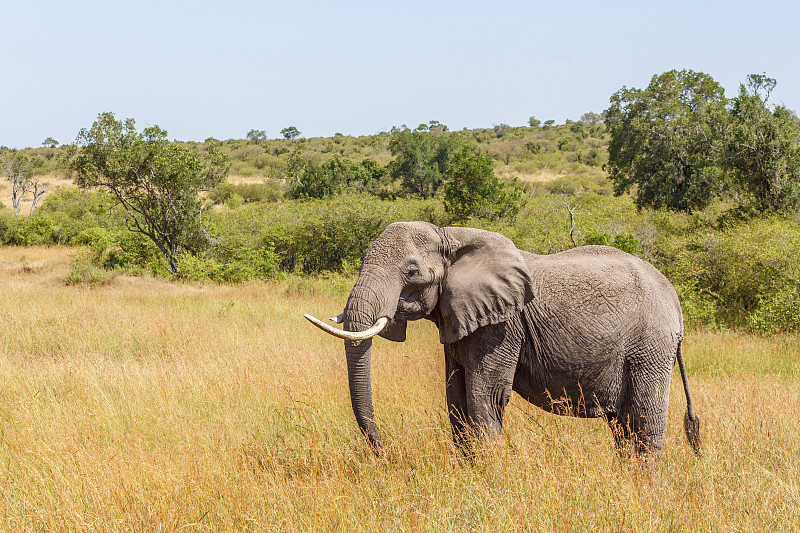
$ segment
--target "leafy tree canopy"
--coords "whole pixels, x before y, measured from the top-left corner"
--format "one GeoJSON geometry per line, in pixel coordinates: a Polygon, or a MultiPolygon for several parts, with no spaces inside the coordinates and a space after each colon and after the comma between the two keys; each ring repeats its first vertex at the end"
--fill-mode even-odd
{"type": "Polygon", "coordinates": [[[300,136],[301,132],[294,126],[290,126],[281,130],[281,134],[284,138],[289,139],[294,139],[300,136]]]}
{"type": "Polygon", "coordinates": [[[594,112],[587,112],[582,115],[580,119],[581,122],[593,125],[601,123],[603,120],[603,116],[594,112]]]}
{"type": "Polygon", "coordinates": [[[749,76],[746,85],[741,85],[737,96],[729,100],[725,98],[723,89],[708,75],[687,70],[673,70],[653,78],[646,90],[624,88],[611,96],[611,107],[606,111],[605,124],[610,135],[608,171],[617,195],[629,190],[634,192],[637,206],[687,211],[701,209],[728,187],[732,186],[740,195],[748,198],[746,207],[759,211],[792,209],[800,203],[800,131],[794,114],[783,106],[769,107],[768,98],[777,81],[762,74],[749,76]]]}
{"type": "Polygon", "coordinates": [[[760,210],[786,210],[796,207],[800,201],[800,129],[792,112],[780,105],[770,108],[767,103],[771,92],[777,84],[775,80],[764,75],[750,75],[746,85],[740,85],[739,95],[732,99],[730,112],[731,120],[727,135],[725,166],[737,186],[749,194],[755,207],[760,210]]]}
{"type": "Polygon", "coordinates": [[[389,149],[394,158],[389,167],[389,173],[393,179],[399,179],[407,193],[419,195],[423,198],[430,198],[438,191],[444,181],[444,177],[449,167],[450,160],[455,151],[463,145],[464,141],[458,136],[445,133],[447,128],[437,123],[429,131],[411,130],[406,127],[393,128],[389,145],[389,149]]]}
{"type": "Polygon", "coordinates": [[[476,152],[473,146],[463,146],[454,153],[447,174],[448,180],[444,187],[444,201],[445,211],[452,216],[455,222],[463,222],[472,217],[495,219],[516,215],[519,211],[521,204],[520,192],[513,186],[505,186],[499,182],[493,171],[491,158],[476,152]]]}
{"type": "Polygon", "coordinates": [[[181,251],[196,252],[202,242],[200,219],[203,204],[199,192],[211,188],[223,180],[228,170],[227,157],[219,151],[218,143],[208,143],[204,152],[200,153],[167,140],[167,132],[154,125],[137,133],[133,119],[117,120],[113,113],[102,113],[89,129],[81,129],[75,144],[68,146],[65,163],[68,169],[76,173],[75,182],[80,187],[100,187],[110,191],[127,213],[130,230],[145,235],[158,247],[168,261],[170,272],[178,272],[178,256],[181,251]]]}
{"type": "Polygon", "coordinates": [[[258,130],[252,129],[247,133],[246,138],[253,143],[256,144],[267,140],[267,138],[265,130],[258,130]]]}
{"type": "Polygon", "coordinates": [[[715,187],[719,182],[719,142],[726,120],[726,101],[723,88],[708,75],[688,70],[672,70],[651,79],[650,85],[644,90],[623,88],[611,96],[611,107],[605,111],[605,125],[610,134],[609,159],[606,167],[617,195],[635,188],[636,207],[666,208],[683,211],[701,209],[711,201],[715,187]]]}

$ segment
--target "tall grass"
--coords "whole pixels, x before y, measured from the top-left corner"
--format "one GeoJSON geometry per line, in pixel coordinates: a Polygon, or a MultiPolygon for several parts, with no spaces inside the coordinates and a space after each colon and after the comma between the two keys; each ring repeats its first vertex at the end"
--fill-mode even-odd
{"type": "Polygon", "coordinates": [[[663,459],[653,474],[616,457],[609,431],[601,421],[552,417],[514,397],[508,411],[503,443],[467,462],[451,447],[444,403],[444,368],[435,330],[429,323],[413,323],[406,344],[375,340],[373,375],[377,421],[388,449],[382,457],[373,456],[359,435],[350,410],[342,346],[303,322],[302,311],[330,317],[342,310],[348,283],[294,278],[277,283],[250,283],[238,286],[194,285],[120,276],[99,287],[67,286],[68,250],[0,248],[0,529],[8,531],[620,531],[792,531],[800,519],[800,336],[756,337],[732,333],[693,332],[687,338],[685,350],[697,410],[702,418],[705,457],[695,459],[683,437],[682,420],[685,405],[680,379],[674,379],[663,459]]]}

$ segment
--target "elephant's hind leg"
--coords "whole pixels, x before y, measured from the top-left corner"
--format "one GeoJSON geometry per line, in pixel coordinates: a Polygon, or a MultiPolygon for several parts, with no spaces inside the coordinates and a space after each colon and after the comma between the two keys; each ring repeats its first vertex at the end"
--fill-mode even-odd
{"type": "Polygon", "coordinates": [[[659,458],[667,423],[670,372],[661,370],[656,371],[652,366],[641,371],[632,370],[627,373],[621,404],[614,417],[609,417],[609,425],[620,453],[631,452],[639,457],[659,458]]]}
{"type": "Polygon", "coordinates": [[[654,426],[652,422],[647,422],[650,417],[634,416],[629,415],[624,417],[608,417],[608,424],[614,438],[617,451],[623,458],[632,456],[650,458],[658,458],[662,447],[664,430],[657,431],[658,421],[654,426]]]}
{"type": "Polygon", "coordinates": [[[607,416],[607,422],[614,438],[616,448],[620,455],[624,455],[626,451],[630,449],[630,444],[631,433],[628,425],[620,423],[619,419],[615,414],[607,416]]]}

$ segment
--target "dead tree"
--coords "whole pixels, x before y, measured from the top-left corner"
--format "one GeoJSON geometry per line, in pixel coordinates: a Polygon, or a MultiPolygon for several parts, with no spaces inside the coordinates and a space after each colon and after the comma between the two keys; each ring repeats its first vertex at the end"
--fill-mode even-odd
{"type": "Polygon", "coordinates": [[[41,181],[34,173],[32,160],[24,155],[14,152],[12,152],[2,159],[2,166],[0,166],[6,178],[11,184],[11,200],[15,216],[18,216],[23,198],[28,192],[33,192],[33,200],[30,212],[32,214],[41,202],[43,197],[47,191],[47,184],[41,181]]]}
{"type": "Polygon", "coordinates": [[[47,191],[47,184],[41,181],[37,178],[32,178],[32,186],[33,198],[30,212],[31,216],[40,203],[43,197],[47,191]]]}
{"type": "Polygon", "coordinates": [[[572,204],[570,200],[565,193],[562,191],[558,193],[562,201],[563,208],[568,212],[570,224],[569,237],[573,247],[578,247],[574,236],[576,229],[575,217],[581,215],[590,215],[590,213],[584,213],[577,210],[578,206],[578,200],[580,195],[580,191],[576,191],[575,196],[575,204],[572,204]]]}

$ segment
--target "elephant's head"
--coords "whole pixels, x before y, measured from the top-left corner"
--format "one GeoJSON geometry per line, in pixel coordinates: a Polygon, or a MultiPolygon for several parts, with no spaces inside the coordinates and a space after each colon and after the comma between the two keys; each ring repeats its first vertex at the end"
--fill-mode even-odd
{"type": "Polygon", "coordinates": [[[392,223],[366,250],[358,280],[352,290],[343,313],[333,320],[343,322],[344,332],[306,315],[316,325],[345,340],[351,402],[358,424],[373,446],[382,447],[373,419],[371,384],[371,337],[377,334],[394,341],[405,341],[407,320],[427,318],[438,324],[441,343],[453,343],[483,326],[501,322],[520,311],[532,298],[530,273],[519,251],[510,240],[498,234],[476,229],[451,227],[441,228],[424,222],[392,223]]]}

